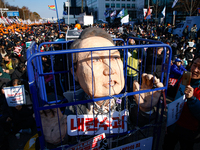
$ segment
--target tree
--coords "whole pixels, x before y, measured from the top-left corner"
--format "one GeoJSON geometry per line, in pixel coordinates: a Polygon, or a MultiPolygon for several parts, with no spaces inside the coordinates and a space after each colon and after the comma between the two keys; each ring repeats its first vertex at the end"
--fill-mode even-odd
{"type": "Polygon", "coordinates": [[[194,13],[197,13],[197,8],[199,8],[200,6],[200,0],[180,0],[178,1],[179,5],[176,5],[175,8],[179,8],[183,9],[184,8],[188,15],[192,16],[193,15],[197,15],[194,13]]]}
{"type": "Polygon", "coordinates": [[[152,0],[150,3],[150,7],[152,8],[154,13],[155,13],[155,18],[158,18],[158,14],[161,13],[161,12],[163,9],[165,5],[163,0],[152,0]]]}

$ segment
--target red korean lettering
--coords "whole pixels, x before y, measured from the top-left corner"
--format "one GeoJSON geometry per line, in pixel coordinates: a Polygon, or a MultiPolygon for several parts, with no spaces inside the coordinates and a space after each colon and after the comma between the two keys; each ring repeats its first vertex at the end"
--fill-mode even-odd
{"type": "Polygon", "coordinates": [[[122,129],[124,129],[124,126],[125,116],[122,116],[122,129]]]}
{"type": "Polygon", "coordinates": [[[74,126],[74,119],[71,119],[70,123],[71,121],[71,130],[77,130],[77,127],[74,126]]]}
{"type": "Polygon", "coordinates": [[[96,147],[97,145],[97,141],[99,140],[95,139],[94,139],[92,144],[92,148],[96,147]]]}
{"type": "Polygon", "coordinates": [[[114,117],[112,118],[114,123],[113,128],[116,128],[121,127],[119,117],[114,117]]]}
{"type": "Polygon", "coordinates": [[[134,149],[134,145],[131,145],[131,149],[134,149]]]}
{"type": "Polygon", "coordinates": [[[89,145],[85,147],[84,146],[84,150],[90,150],[91,148],[91,146],[89,145]]]}
{"type": "Polygon", "coordinates": [[[83,132],[84,130],[84,118],[79,118],[77,119],[78,127],[78,131],[82,130],[83,132]]]}
{"type": "Polygon", "coordinates": [[[94,126],[94,122],[93,118],[85,118],[85,122],[86,130],[89,131],[96,131],[98,129],[95,128],[90,127],[93,126],[94,126]]]}
{"type": "Polygon", "coordinates": [[[136,145],[136,149],[138,147],[140,147],[140,143],[137,143],[136,145]]]}
{"type": "Polygon", "coordinates": [[[110,126],[107,124],[106,123],[107,117],[106,116],[103,120],[103,121],[100,122],[100,124],[99,128],[102,127],[105,129],[103,130],[108,130],[106,129],[110,126]]]}
{"type": "Polygon", "coordinates": [[[94,126],[96,130],[95,131],[97,130],[99,122],[98,118],[95,118],[94,121],[94,126]]]}

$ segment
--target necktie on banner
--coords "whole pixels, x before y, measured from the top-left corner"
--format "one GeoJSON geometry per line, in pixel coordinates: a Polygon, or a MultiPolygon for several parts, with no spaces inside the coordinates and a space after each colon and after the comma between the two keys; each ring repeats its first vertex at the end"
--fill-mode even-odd
{"type": "Polygon", "coordinates": [[[178,1],[179,0],[174,0],[172,7],[172,8],[175,7],[175,6],[178,1]]]}

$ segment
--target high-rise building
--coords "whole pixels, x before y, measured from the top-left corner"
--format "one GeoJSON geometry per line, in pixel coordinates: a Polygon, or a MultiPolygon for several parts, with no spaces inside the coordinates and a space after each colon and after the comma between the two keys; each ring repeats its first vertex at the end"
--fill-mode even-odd
{"type": "Polygon", "coordinates": [[[70,0],[74,2],[72,4],[71,2],[71,7],[76,7],[80,8],[89,15],[93,15],[95,20],[100,19],[106,20],[105,19],[104,12],[107,10],[111,11],[110,12],[110,13],[114,11],[115,9],[118,12],[123,9],[123,8],[128,10],[129,18],[133,20],[134,19],[143,19],[143,12],[144,4],[144,0],[70,0]]]}

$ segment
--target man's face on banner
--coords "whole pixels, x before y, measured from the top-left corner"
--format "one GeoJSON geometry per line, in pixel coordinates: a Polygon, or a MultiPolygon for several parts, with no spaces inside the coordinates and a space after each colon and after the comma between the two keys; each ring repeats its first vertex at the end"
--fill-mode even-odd
{"type": "MultiPolygon", "coordinates": [[[[78,79],[79,83],[85,92],[90,96],[94,95],[94,97],[101,97],[118,94],[121,92],[124,86],[123,64],[120,58],[120,54],[118,50],[106,50],[104,51],[100,51],[86,52],[82,52],[77,54],[77,66],[76,75],[78,79]],[[109,58],[109,54],[110,56],[110,61],[109,58]],[[93,87],[92,85],[93,82],[93,87]]],[[[81,41],[79,48],[86,48],[99,47],[114,46],[114,44],[108,40],[104,38],[100,37],[90,37],[81,41]]]]}

